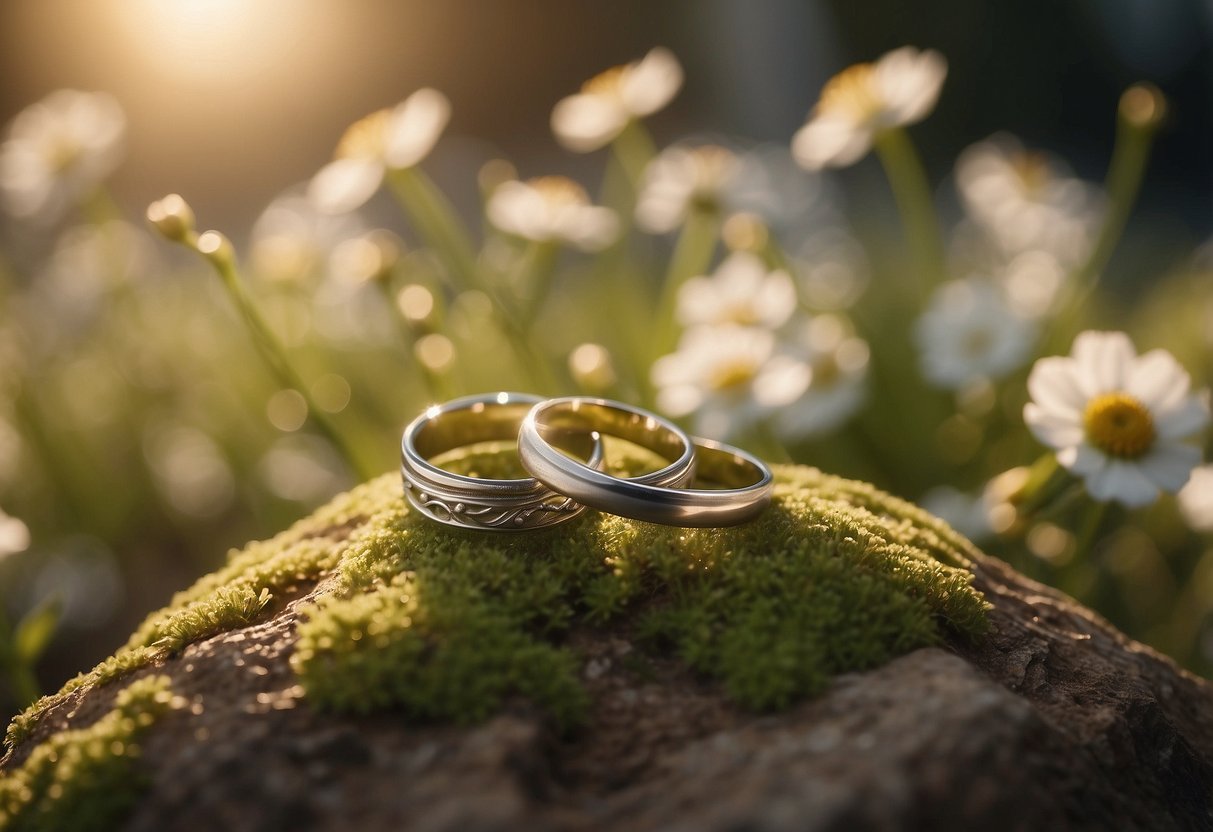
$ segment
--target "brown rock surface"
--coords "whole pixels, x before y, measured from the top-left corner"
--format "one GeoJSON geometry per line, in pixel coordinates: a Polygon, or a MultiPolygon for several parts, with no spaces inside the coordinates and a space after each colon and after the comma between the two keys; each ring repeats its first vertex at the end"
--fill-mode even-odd
{"type": "MultiPolygon", "coordinates": [[[[977,586],[993,604],[990,634],[977,644],[917,650],[871,672],[842,676],[820,698],[776,715],[751,715],[730,705],[714,686],[692,677],[677,662],[639,658],[624,632],[578,631],[572,644],[585,658],[583,676],[595,702],[591,723],[570,738],[557,736],[539,714],[521,703],[479,727],[416,726],[393,716],[338,717],[314,711],[299,692],[289,664],[298,604],[325,588],[323,582],[262,623],[196,643],[150,671],[170,675],[177,693],[206,703],[201,713],[176,713],[155,724],[143,746],[152,784],[125,826],[126,830],[470,830],[625,829],[647,830],[1078,829],[1210,829],[1213,779],[1213,687],[1117,632],[1099,617],[990,558],[975,564],[977,586]]],[[[70,726],[86,725],[111,705],[114,683],[79,696],[50,713],[33,738],[70,726]]],[[[18,764],[35,742],[27,742],[4,765],[18,764]]]]}

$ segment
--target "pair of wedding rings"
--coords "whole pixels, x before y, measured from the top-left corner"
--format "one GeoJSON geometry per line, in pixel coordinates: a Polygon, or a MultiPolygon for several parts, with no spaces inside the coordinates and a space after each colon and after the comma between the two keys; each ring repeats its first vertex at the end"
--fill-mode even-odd
{"type": "Polygon", "coordinates": [[[686,527],[717,527],[741,524],[759,515],[771,500],[772,472],[761,460],[739,449],[713,440],[693,438],[672,423],[645,410],[610,400],[585,397],[542,398],[523,393],[501,392],[463,398],[431,407],[407,426],[402,437],[402,475],[405,495],[414,509],[434,521],[467,530],[534,530],[565,522],[589,507],[637,520],[686,527]],[[480,443],[516,439],[520,460],[531,478],[491,479],[459,475],[430,462],[445,453],[480,443]],[[667,466],[636,477],[622,478],[604,472],[603,434],[627,440],[668,460],[667,466]]]}

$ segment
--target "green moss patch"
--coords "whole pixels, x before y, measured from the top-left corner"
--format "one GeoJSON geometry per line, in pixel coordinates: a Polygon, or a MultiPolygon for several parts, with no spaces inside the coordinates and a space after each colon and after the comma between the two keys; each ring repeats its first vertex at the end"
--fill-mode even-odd
{"type": "MultiPolygon", "coordinates": [[[[695,530],[643,524],[593,511],[552,530],[518,534],[465,533],[430,523],[407,508],[396,475],[385,476],[350,492],[273,540],[252,544],[145,622],[117,655],[27,711],[8,729],[10,745],[26,736],[39,717],[74,689],[106,681],[221,630],[244,626],[269,613],[276,593],[327,576],[327,593],[305,608],[291,662],[313,706],[347,713],[393,708],[416,718],[470,722],[489,716],[509,697],[525,696],[566,726],[582,719],[590,702],[577,676],[581,660],[562,642],[574,627],[608,626],[629,635],[642,646],[679,657],[745,708],[779,709],[820,691],[836,673],[872,667],[910,649],[939,642],[946,632],[969,639],[985,630],[987,604],[971,584],[972,546],[942,522],[865,484],[830,477],[807,467],[778,468],[775,504],[758,520],[737,528],[695,530]]],[[[488,476],[512,476],[506,455],[477,451],[447,463],[488,476]]],[[[617,448],[608,457],[616,471],[634,470],[644,462],[617,448]]]]}
{"type": "Polygon", "coordinates": [[[183,704],[172,694],[167,676],[149,676],[138,680],[118,693],[113,710],[87,728],[60,732],[33,749],[23,764],[0,778],[0,830],[7,832],[57,832],[63,830],[112,830],[138,798],[145,780],[137,768],[140,735],[161,715],[183,704]]]}

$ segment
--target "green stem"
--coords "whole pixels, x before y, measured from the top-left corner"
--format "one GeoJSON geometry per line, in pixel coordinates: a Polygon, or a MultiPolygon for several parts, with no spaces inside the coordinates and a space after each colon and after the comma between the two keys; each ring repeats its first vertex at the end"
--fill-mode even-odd
{"type": "Polygon", "coordinates": [[[428,177],[416,167],[389,171],[387,179],[394,194],[427,243],[443,261],[455,282],[456,290],[483,289],[470,236],[447,199],[428,177]]]}
{"type": "Polygon", "coordinates": [[[560,247],[552,242],[530,242],[520,259],[514,275],[510,281],[511,286],[521,293],[522,299],[522,306],[519,323],[529,332],[551,288],[560,247]]]}
{"type": "Polygon", "coordinates": [[[233,259],[208,257],[253,336],[253,340],[280,385],[295,390],[303,397],[308,409],[308,417],[314,425],[332,444],[342,456],[353,473],[364,482],[380,472],[365,466],[329,415],[316,404],[306,384],[290,362],[285,349],[264,318],[247,291],[233,259]]]}
{"type": "Polygon", "coordinates": [[[12,626],[4,611],[0,608],[0,668],[6,671],[17,709],[23,709],[41,696],[41,691],[32,667],[21,659],[16,648],[12,626]]]}
{"type": "Polygon", "coordinates": [[[678,328],[676,317],[679,290],[689,277],[705,273],[715,252],[719,229],[719,217],[715,211],[692,207],[680,233],[669,263],[657,308],[653,358],[658,357],[671,351],[676,344],[678,328]]]}
{"type": "Polygon", "coordinates": [[[1072,275],[1066,297],[1043,339],[1043,354],[1050,354],[1065,350],[1090,297],[1097,287],[1103,272],[1122,236],[1143,180],[1158,122],[1142,123],[1132,121],[1123,117],[1119,119],[1113,152],[1105,182],[1105,188],[1108,195],[1108,207],[1094,245],[1088,257],[1072,275]]]}
{"type": "Polygon", "coordinates": [[[934,284],[943,279],[946,271],[942,241],[929,183],[921,159],[907,133],[902,128],[890,128],[876,134],[874,144],[894,196],[917,274],[920,292],[924,296],[934,284]]]}
{"type": "Polygon", "coordinates": [[[612,141],[611,148],[613,157],[619,164],[631,187],[633,195],[637,193],[646,168],[656,154],[656,148],[651,136],[640,122],[633,121],[612,141]]]}

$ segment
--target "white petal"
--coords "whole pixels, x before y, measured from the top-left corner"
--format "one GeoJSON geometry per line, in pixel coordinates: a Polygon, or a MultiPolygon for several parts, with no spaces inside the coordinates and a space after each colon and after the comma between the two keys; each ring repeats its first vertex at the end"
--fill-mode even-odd
{"type": "Polygon", "coordinates": [[[829,166],[840,167],[849,165],[859,160],[871,148],[872,134],[870,127],[854,123],[851,119],[828,116],[816,116],[797,131],[792,140],[792,152],[798,164],[809,170],[817,170],[829,166]]]}
{"type": "Polygon", "coordinates": [[[400,169],[411,167],[419,163],[429,154],[449,121],[451,110],[449,100],[441,93],[431,88],[422,88],[413,93],[393,111],[385,138],[384,159],[389,168],[400,169]]]}
{"type": "Polygon", "coordinates": [[[577,94],[565,98],[558,102],[552,111],[551,126],[554,134],[562,145],[575,152],[591,152],[604,146],[616,137],[628,123],[628,114],[617,102],[606,96],[587,94],[577,94]]]}
{"type": "Polygon", "coordinates": [[[1084,436],[1081,422],[1077,416],[1070,418],[1063,414],[1048,410],[1033,402],[1029,402],[1024,409],[1024,420],[1032,434],[1043,444],[1055,449],[1060,449],[1076,445],[1082,441],[1084,436]]]}
{"type": "Polygon", "coordinates": [[[1057,414],[1073,414],[1077,419],[1084,410],[1087,402],[1078,385],[1075,375],[1076,364],[1072,359],[1054,356],[1038,360],[1032,368],[1027,383],[1027,387],[1032,400],[1044,409],[1057,414]]]}
{"type": "Polygon", "coordinates": [[[1076,445],[1062,449],[1057,454],[1057,458],[1060,464],[1076,476],[1087,477],[1101,470],[1107,465],[1109,460],[1107,456],[1084,441],[1076,445]]]}
{"type": "Polygon", "coordinates": [[[1121,460],[1109,460],[1106,466],[1086,478],[1085,483],[1088,492],[1093,499],[1103,502],[1115,500],[1128,507],[1139,507],[1147,505],[1155,501],[1159,495],[1159,489],[1140,469],[1137,465],[1121,460]]]}
{"type": "Polygon", "coordinates": [[[649,115],[665,107],[672,99],[681,87],[684,77],[682,67],[671,51],[661,46],[653,49],[641,60],[627,69],[619,91],[625,107],[634,116],[641,117],[649,115]]]}
{"type": "Polygon", "coordinates": [[[561,236],[569,242],[583,251],[590,252],[600,251],[608,246],[618,238],[620,231],[620,225],[617,214],[609,208],[598,206],[586,206],[579,209],[569,222],[562,223],[561,236]]]}
{"type": "Polygon", "coordinates": [[[1193,469],[1200,463],[1202,454],[1200,448],[1180,443],[1164,443],[1157,444],[1147,455],[1140,459],[1139,463],[1144,474],[1162,489],[1171,493],[1177,492],[1188,480],[1193,469]]]}
{"type": "Polygon", "coordinates": [[[1168,410],[1153,414],[1156,430],[1161,439],[1184,439],[1203,431],[1209,425],[1210,415],[1209,403],[1204,396],[1190,396],[1168,410]]]}
{"type": "Polygon", "coordinates": [[[1127,377],[1125,391],[1139,400],[1152,411],[1166,410],[1177,404],[1188,392],[1190,385],[1190,376],[1167,350],[1154,349],[1137,358],[1130,369],[1127,377]]]}
{"type": "Polygon", "coordinates": [[[328,164],[315,175],[307,187],[308,199],[320,210],[330,214],[347,213],[360,207],[374,194],[381,184],[384,172],[382,164],[376,160],[350,158],[337,160],[328,164]]]}
{"type": "Polygon", "coordinates": [[[752,385],[755,401],[764,408],[773,408],[785,406],[801,397],[808,388],[811,377],[811,371],[808,365],[789,356],[774,356],[762,369],[752,385]]]}
{"type": "Polygon", "coordinates": [[[678,385],[669,387],[662,387],[658,392],[656,398],[657,407],[660,411],[676,418],[687,415],[698,409],[703,404],[703,391],[691,385],[678,385]]]}
{"type": "Polygon", "coordinates": [[[919,51],[910,47],[904,47],[887,54],[877,62],[875,70],[875,84],[886,110],[884,123],[891,125],[902,125],[914,123],[924,118],[934,107],[938,99],[947,71],[946,61],[941,54],[933,50],[919,51]]]}
{"type": "Polygon", "coordinates": [[[1077,378],[1088,397],[1125,389],[1129,370],[1134,364],[1136,352],[1128,336],[1122,332],[1106,332],[1086,331],[1076,336],[1071,353],[1078,364],[1077,378]]]}

